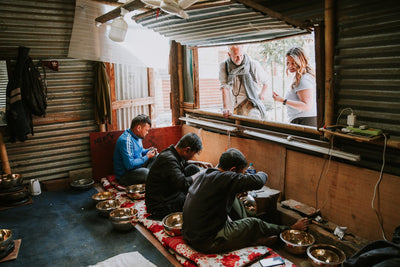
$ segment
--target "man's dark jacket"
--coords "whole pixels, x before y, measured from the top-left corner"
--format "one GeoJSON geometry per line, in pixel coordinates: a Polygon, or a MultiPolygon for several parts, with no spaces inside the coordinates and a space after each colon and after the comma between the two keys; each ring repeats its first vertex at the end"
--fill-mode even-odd
{"type": "Polygon", "coordinates": [[[184,172],[185,172],[186,161],[180,156],[173,145],[164,150],[158,155],[150,169],[146,182],[146,194],[145,201],[148,213],[153,214],[152,218],[161,220],[167,214],[178,211],[182,211],[184,202],[188,189],[193,182],[192,177],[186,177],[184,172]]]}

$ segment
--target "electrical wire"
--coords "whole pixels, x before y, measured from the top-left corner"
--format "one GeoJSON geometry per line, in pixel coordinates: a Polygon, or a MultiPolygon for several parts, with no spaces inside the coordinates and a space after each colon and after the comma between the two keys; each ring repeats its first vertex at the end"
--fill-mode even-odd
{"type": "Polygon", "coordinates": [[[342,108],[341,112],[340,112],[336,122],[336,125],[338,125],[340,117],[345,110],[351,110],[351,113],[354,113],[352,109],[353,108],[347,107],[343,109],[342,108]]]}
{"type": "Polygon", "coordinates": [[[384,133],[383,135],[385,139],[383,153],[382,162],[382,166],[380,171],[380,175],[378,180],[374,188],[374,192],[371,204],[372,209],[375,211],[382,233],[383,239],[387,241],[383,227],[383,218],[379,211],[375,208],[374,204],[376,197],[378,188],[380,183],[381,183],[383,175],[383,171],[385,164],[385,156],[387,144],[387,137],[384,133]]]}
{"type": "MultiPolygon", "coordinates": [[[[315,200],[316,204],[315,203],[316,209],[317,211],[318,209],[318,192],[320,184],[322,177],[327,175],[330,165],[332,157],[331,150],[332,152],[333,146],[333,141],[334,137],[332,134],[331,143],[328,151],[329,157],[327,160],[326,158],[322,167],[320,175],[317,183],[315,200]],[[325,171],[325,174],[322,173],[324,173],[324,169],[327,162],[328,162],[328,165],[325,171]]],[[[321,208],[326,204],[327,198],[326,198],[321,208]]]]}

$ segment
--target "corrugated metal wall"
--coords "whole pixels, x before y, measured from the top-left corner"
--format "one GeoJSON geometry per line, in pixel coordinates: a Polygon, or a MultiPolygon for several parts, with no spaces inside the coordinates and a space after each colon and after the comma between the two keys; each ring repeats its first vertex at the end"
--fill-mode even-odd
{"type": "Polygon", "coordinates": [[[25,46],[31,49],[29,54],[37,64],[39,58],[43,60],[50,59],[59,61],[59,71],[46,69],[48,85],[48,105],[46,118],[34,117],[34,136],[29,135],[28,141],[12,143],[6,142],[7,151],[12,172],[21,174],[25,180],[35,178],[46,180],[69,177],[69,171],[90,168],[91,166],[89,139],[89,133],[99,130],[93,121],[93,71],[92,62],[67,58],[70,37],[72,30],[75,6],[75,1],[71,0],[31,1],[21,0],[14,1],[0,1],[0,8],[1,23],[0,28],[0,59],[6,58],[15,59],[18,46],[25,46]]]}
{"type": "MultiPolygon", "coordinates": [[[[114,70],[115,72],[115,92],[117,101],[138,99],[145,98],[149,96],[148,86],[147,69],[146,67],[139,67],[131,65],[127,65],[115,64],[114,70]]],[[[149,105],[143,103],[143,105],[135,105],[125,108],[117,109],[117,120],[118,130],[124,130],[130,128],[131,120],[136,116],[140,114],[150,114],[149,105]]]]}
{"type": "MultiPolygon", "coordinates": [[[[400,37],[399,33],[400,27],[400,5],[394,1],[386,1],[370,0],[353,2],[355,1],[338,1],[338,33],[335,63],[336,79],[335,113],[338,114],[343,108],[350,107],[357,116],[357,125],[366,124],[374,128],[382,129],[393,137],[400,137],[400,37]]],[[[346,116],[342,116],[341,122],[345,124],[346,116]]]]}

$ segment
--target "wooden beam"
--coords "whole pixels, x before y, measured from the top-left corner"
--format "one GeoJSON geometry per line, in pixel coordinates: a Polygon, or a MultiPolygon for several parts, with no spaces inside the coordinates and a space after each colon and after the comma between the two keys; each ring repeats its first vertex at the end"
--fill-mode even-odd
{"type": "Polygon", "coordinates": [[[330,125],[334,124],[334,87],[333,89],[334,81],[334,16],[335,18],[334,9],[334,0],[325,0],[325,14],[324,12],[325,20],[325,81],[325,125],[330,125]]]}
{"type": "Polygon", "coordinates": [[[251,0],[235,0],[240,3],[241,3],[246,6],[250,7],[267,15],[285,22],[295,27],[298,27],[306,30],[311,31],[309,27],[308,27],[302,22],[288,17],[265,6],[255,2],[251,0]]]}
{"type": "Polygon", "coordinates": [[[123,8],[129,11],[138,10],[144,8],[145,4],[143,3],[139,0],[134,0],[130,2],[120,6],[107,13],[100,16],[95,19],[96,22],[104,23],[115,18],[119,17],[121,13],[121,8],[123,8]]]}
{"type": "Polygon", "coordinates": [[[125,100],[117,101],[112,103],[112,108],[113,110],[116,109],[128,108],[134,106],[139,106],[150,105],[155,103],[154,97],[149,97],[145,98],[142,98],[125,100]]]}

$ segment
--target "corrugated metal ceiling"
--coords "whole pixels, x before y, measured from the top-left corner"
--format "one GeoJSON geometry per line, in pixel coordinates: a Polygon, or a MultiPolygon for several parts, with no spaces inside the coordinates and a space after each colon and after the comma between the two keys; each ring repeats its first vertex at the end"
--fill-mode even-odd
{"type": "Polygon", "coordinates": [[[149,29],[153,30],[170,39],[189,46],[208,46],[223,45],[235,43],[244,43],[266,41],[307,33],[307,30],[292,26],[286,22],[265,14],[239,3],[228,2],[226,5],[213,6],[196,9],[186,9],[189,19],[183,19],[177,16],[164,13],[157,16],[157,12],[151,11],[144,16],[143,14],[132,17],[137,23],[149,29]]]}

